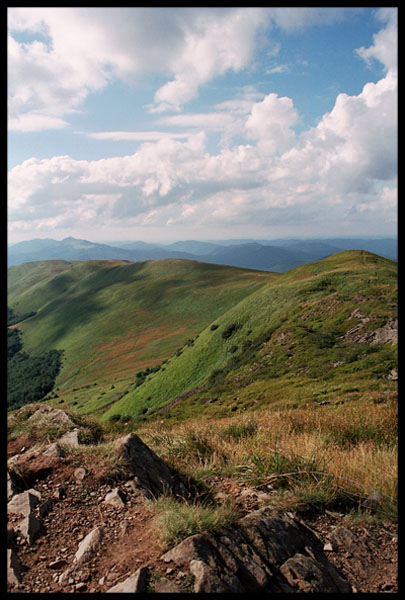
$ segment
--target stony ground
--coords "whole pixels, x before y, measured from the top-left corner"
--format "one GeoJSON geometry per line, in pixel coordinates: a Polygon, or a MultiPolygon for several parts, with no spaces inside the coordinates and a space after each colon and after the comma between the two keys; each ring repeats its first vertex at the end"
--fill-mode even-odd
{"type": "MultiPolygon", "coordinates": [[[[148,591],[155,592],[193,591],[190,579],[185,572],[160,560],[164,550],[156,541],[156,522],[142,495],[129,480],[118,485],[124,496],[125,506],[119,507],[105,503],[105,498],[113,487],[79,471],[64,458],[53,461],[43,459],[42,469],[39,460],[27,458],[40,478],[31,482],[31,486],[40,493],[43,500],[50,499],[47,513],[41,519],[41,530],[30,546],[21,536],[14,536],[13,544],[22,568],[20,584],[8,585],[8,591],[14,593],[53,593],[57,592],[92,593],[105,592],[144,565],[149,567],[150,577],[148,591]],[[89,561],[75,569],[61,580],[61,576],[72,563],[80,542],[96,526],[102,527],[104,534],[97,551],[89,561]]],[[[329,513],[305,521],[327,545],[330,533],[340,527],[349,528],[362,543],[361,547],[348,543],[340,547],[330,546],[327,556],[351,584],[354,592],[362,593],[397,592],[397,529],[395,523],[388,520],[378,525],[348,525],[343,515],[329,513]]],[[[260,502],[253,490],[247,489],[231,478],[216,478],[213,483],[220,494],[234,494],[245,512],[259,508],[260,502]]],[[[9,445],[9,454],[23,456],[29,446],[28,438],[22,438],[9,445]]],[[[11,528],[22,517],[11,514],[8,521],[11,528]]]]}

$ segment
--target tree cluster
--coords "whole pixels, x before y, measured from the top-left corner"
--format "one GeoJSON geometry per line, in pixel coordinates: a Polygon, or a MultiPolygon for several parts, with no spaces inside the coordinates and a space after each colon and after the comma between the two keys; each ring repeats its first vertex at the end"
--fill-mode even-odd
{"type": "MultiPolygon", "coordinates": [[[[24,352],[21,333],[17,328],[12,329],[8,328],[7,381],[7,402],[8,410],[14,410],[26,404],[40,400],[53,389],[55,381],[60,369],[63,351],[53,349],[38,356],[31,356],[24,352]]],[[[8,311],[8,316],[15,316],[8,311]]]]}

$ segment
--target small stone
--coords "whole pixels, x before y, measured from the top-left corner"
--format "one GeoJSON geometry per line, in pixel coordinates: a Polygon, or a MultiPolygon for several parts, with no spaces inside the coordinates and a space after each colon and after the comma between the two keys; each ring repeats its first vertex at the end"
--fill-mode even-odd
{"type": "Polygon", "coordinates": [[[48,568],[57,570],[65,566],[66,565],[66,561],[65,560],[61,558],[57,558],[57,559],[48,564],[48,568]]]}
{"type": "Polygon", "coordinates": [[[64,453],[62,449],[56,441],[55,443],[51,444],[47,450],[43,453],[47,456],[56,457],[63,457],[64,453]]]}
{"type": "Polygon", "coordinates": [[[120,492],[118,488],[114,488],[109,494],[108,493],[104,500],[104,503],[109,504],[115,507],[125,507],[123,494],[120,492]]]}
{"type": "Polygon", "coordinates": [[[75,590],[78,591],[85,591],[83,590],[87,589],[87,584],[81,582],[75,585],[75,590]]]}
{"type": "Polygon", "coordinates": [[[82,467],[78,467],[74,472],[74,476],[77,482],[78,481],[83,481],[86,475],[86,470],[82,467]]]}
{"type": "Polygon", "coordinates": [[[331,543],[329,542],[325,544],[323,548],[324,551],[331,552],[333,551],[333,547],[331,543]]]}

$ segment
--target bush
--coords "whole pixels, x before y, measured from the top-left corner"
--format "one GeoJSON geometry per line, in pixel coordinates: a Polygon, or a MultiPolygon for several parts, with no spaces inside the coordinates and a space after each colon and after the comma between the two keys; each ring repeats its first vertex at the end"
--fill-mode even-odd
{"type": "Polygon", "coordinates": [[[227,339],[231,337],[237,329],[238,330],[241,326],[242,325],[235,323],[231,323],[233,324],[228,325],[224,331],[222,333],[222,337],[223,339],[227,339]]]}
{"type": "Polygon", "coordinates": [[[121,415],[119,414],[114,414],[109,417],[109,422],[112,423],[120,421],[121,417],[121,415]]]}

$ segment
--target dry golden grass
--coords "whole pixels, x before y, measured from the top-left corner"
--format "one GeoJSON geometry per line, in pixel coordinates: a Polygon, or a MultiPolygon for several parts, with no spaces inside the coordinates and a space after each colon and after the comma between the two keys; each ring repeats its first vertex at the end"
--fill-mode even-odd
{"type": "Polygon", "coordinates": [[[323,492],[325,505],[347,498],[347,506],[361,505],[362,500],[375,490],[381,493],[386,511],[395,512],[397,499],[397,408],[393,401],[382,404],[365,403],[349,406],[335,405],[302,409],[275,411],[261,410],[244,417],[238,416],[207,421],[196,420],[170,426],[166,421],[149,425],[136,431],[157,453],[168,461],[170,465],[189,476],[207,482],[212,475],[232,476],[258,487],[270,484],[283,495],[288,487],[290,504],[311,489],[309,496],[323,492]]]}

